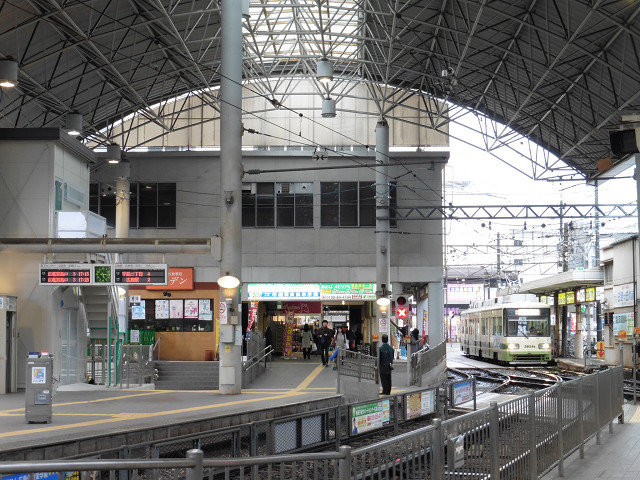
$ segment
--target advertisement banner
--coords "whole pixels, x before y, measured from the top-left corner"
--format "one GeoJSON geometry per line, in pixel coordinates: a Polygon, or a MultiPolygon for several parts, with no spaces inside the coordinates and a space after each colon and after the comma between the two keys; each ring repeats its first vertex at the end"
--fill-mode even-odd
{"type": "Polygon", "coordinates": [[[446,292],[446,304],[468,304],[475,301],[480,301],[484,300],[484,284],[448,284],[446,292]]]}
{"type": "Polygon", "coordinates": [[[293,352],[293,344],[294,322],[294,316],[292,312],[287,312],[285,319],[285,329],[283,339],[282,353],[283,357],[291,357],[293,352]]]}
{"type": "Polygon", "coordinates": [[[406,397],[406,420],[413,418],[429,414],[435,412],[435,389],[433,389],[428,391],[409,394],[406,397]]]}
{"type": "Polygon", "coordinates": [[[351,430],[353,435],[376,429],[389,424],[390,422],[390,399],[385,400],[377,401],[364,404],[353,406],[351,411],[352,421],[351,430]]]}
{"type": "Polygon", "coordinates": [[[632,306],[634,305],[634,287],[632,283],[621,285],[614,285],[613,290],[613,308],[617,307],[632,306]]]}
{"type": "Polygon", "coordinates": [[[247,330],[247,332],[251,331],[252,328],[255,323],[257,318],[258,306],[258,302],[250,302],[249,319],[247,330]]]}
{"type": "Polygon", "coordinates": [[[473,400],[473,380],[467,380],[458,382],[451,385],[451,392],[452,404],[456,406],[473,400]]]}

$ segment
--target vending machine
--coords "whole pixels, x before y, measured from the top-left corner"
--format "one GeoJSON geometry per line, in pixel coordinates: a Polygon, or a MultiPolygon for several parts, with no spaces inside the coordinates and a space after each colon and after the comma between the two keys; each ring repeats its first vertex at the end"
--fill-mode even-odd
{"type": "Polygon", "coordinates": [[[52,382],[53,358],[43,352],[42,354],[36,353],[30,353],[27,362],[25,400],[25,417],[28,423],[51,423],[52,415],[52,382]]]}

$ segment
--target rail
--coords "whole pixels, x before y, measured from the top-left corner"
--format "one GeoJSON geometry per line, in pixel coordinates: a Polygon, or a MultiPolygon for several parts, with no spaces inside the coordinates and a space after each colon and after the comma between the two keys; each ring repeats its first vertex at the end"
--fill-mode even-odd
{"type": "MultiPolygon", "coordinates": [[[[420,478],[428,480],[453,479],[498,479],[503,478],[538,479],[557,466],[563,476],[563,460],[578,449],[583,456],[585,442],[595,436],[599,444],[601,431],[609,424],[609,433],[613,433],[613,420],[622,414],[622,395],[623,373],[621,366],[589,375],[499,404],[493,402],[490,407],[444,421],[437,418],[429,425],[356,449],[346,445],[337,446],[335,451],[320,453],[291,453],[292,449],[300,448],[290,441],[284,442],[281,433],[292,430],[300,433],[302,443],[315,437],[313,428],[329,418],[322,412],[307,412],[319,419],[279,418],[264,433],[253,432],[253,438],[272,436],[283,442],[276,453],[252,450],[250,456],[236,451],[229,451],[227,457],[219,450],[220,438],[213,438],[197,443],[202,449],[193,449],[193,440],[184,439],[164,453],[172,453],[183,445],[187,448],[187,460],[173,457],[160,460],[97,460],[6,462],[0,463],[0,474],[13,474],[43,472],[81,472],[80,478],[87,478],[83,472],[110,471],[110,479],[132,470],[127,478],[184,478],[191,480],[222,478],[285,478],[289,479],[334,478],[340,480],[370,478],[420,478]],[[204,448],[218,457],[204,459],[204,448]]],[[[349,419],[357,409],[345,416],[343,411],[333,422],[334,431],[352,433],[349,419]]],[[[411,403],[404,399],[402,410],[394,400],[374,400],[392,408],[396,418],[411,403]]],[[[238,427],[231,427],[225,432],[231,438],[239,433],[238,427]]]]}
{"type": "Polygon", "coordinates": [[[267,367],[267,362],[271,361],[271,357],[273,350],[272,346],[268,345],[245,361],[242,362],[242,384],[243,388],[247,387],[258,377],[263,374],[267,367]],[[264,366],[260,363],[264,359],[264,366]]]}
{"type": "Polygon", "coordinates": [[[371,380],[378,383],[378,371],[377,358],[372,356],[366,355],[362,353],[342,349],[338,349],[338,353],[336,359],[338,376],[345,376],[354,377],[360,380],[371,380]]]}
{"type": "Polygon", "coordinates": [[[148,345],[123,345],[120,363],[119,381],[120,389],[126,388],[130,388],[132,383],[140,386],[144,383],[153,383],[154,377],[154,368],[152,356],[152,346],[148,345]]]}
{"type": "Polygon", "coordinates": [[[163,337],[160,335],[153,345],[151,352],[153,356],[153,360],[160,360],[160,344],[162,340],[163,337]],[[158,349],[158,355],[155,354],[156,349],[158,349]]]}
{"type": "Polygon", "coordinates": [[[410,359],[411,365],[411,385],[422,386],[422,377],[438,365],[446,356],[446,342],[442,342],[433,348],[430,348],[426,346],[417,352],[412,354],[410,359]]]}

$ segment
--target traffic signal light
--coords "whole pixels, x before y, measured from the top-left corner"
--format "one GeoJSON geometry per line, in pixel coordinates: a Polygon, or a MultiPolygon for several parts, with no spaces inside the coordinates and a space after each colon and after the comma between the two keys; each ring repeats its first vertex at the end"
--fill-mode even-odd
{"type": "Polygon", "coordinates": [[[407,314],[408,307],[406,306],[397,306],[396,309],[396,317],[400,319],[406,319],[408,315],[407,314]]]}

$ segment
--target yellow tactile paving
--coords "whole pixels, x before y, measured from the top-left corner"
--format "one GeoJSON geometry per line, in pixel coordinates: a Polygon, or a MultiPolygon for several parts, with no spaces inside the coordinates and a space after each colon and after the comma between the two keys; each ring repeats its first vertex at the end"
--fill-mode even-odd
{"type": "MultiPolygon", "coordinates": [[[[105,403],[129,399],[133,402],[142,398],[169,393],[176,393],[176,391],[169,391],[155,390],[104,398],[74,402],[66,402],[53,405],[53,412],[56,418],[91,417],[91,420],[68,423],[63,425],[51,424],[40,427],[1,433],[0,438],[5,438],[49,432],[112,424],[119,422],[152,418],[169,417],[184,413],[223,409],[230,406],[273,400],[281,400],[304,396],[311,392],[325,391],[329,393],[334,392],[335,388],[328,387],[322,388],[310,388],[309,386],[324,369],[320,364],[310,372],[294,389],[277,389],[243,390],[242,394],[244,398],[218,403],[210,403],[182,408],[148,412],[132,412],[104,413],[69,411],[65,408],[79,405],[105,403]]],[[[0,410],[0,417],[24,416],[24,407],[11,409],[0,410]]],[[[215,391],[205,391],[199,390],[190,392],[179,391],[179,393],[194,393],[206,396],[214,395],[220,400],[220,394],[215,391]]]]}

